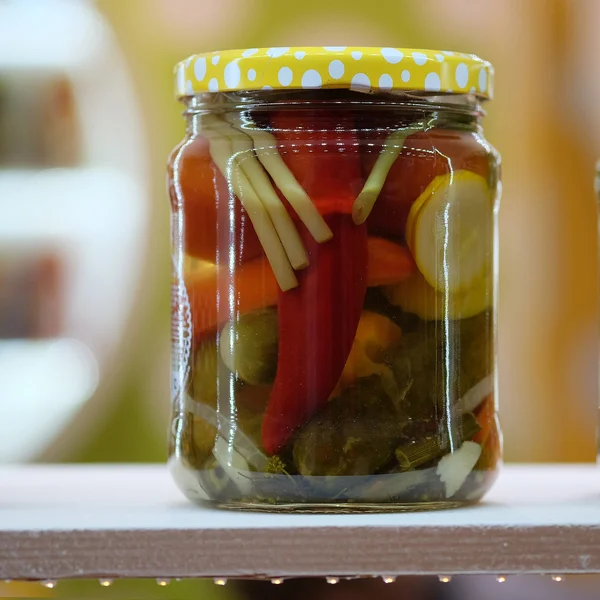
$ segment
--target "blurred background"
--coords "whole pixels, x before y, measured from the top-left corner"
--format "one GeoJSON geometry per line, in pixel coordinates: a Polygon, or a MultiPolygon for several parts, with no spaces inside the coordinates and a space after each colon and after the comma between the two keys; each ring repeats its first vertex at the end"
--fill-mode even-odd
{"type": "Polygon", "coordinates": [[[259,0],[0,0],[0,462],[60,461],[123,462],[164,461],[169,406],[170,316],[169,208],[165,188],[165,158],[185,133],[182,109],[173,98],[173,65],[191,53],[228,48],[337,44],[448,49],[476,54],[495,64],[497,97],[486,105],[485,135],[503,156],[503,195],[500,216],[500,287],[499,320],[500,404],[507,462],[582,462],[595,460],[598,389],[597,211],[593,185],[595,161],[600,157],[600,3],[596,0],[383,0],[367,3],[356,0],[306,0],[296,3],[259,0]]]}

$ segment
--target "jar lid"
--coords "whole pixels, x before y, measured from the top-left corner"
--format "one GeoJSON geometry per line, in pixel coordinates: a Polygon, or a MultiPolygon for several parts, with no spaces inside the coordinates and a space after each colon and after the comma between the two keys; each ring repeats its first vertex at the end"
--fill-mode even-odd
{"type": "Polygon", "coordinates": [[[190,96],[198,93],[235,91],[301,89],[349,89],[366,92],[373,91],[405,90],[461,94],[470,93],[489,100],[493,94],[493,68],[491,64],[471,54],[433,50],[367,47],[275,47],[219,51],[194,55],[179,63],[176,68],[176,92],[178,97],[190,96]]]}

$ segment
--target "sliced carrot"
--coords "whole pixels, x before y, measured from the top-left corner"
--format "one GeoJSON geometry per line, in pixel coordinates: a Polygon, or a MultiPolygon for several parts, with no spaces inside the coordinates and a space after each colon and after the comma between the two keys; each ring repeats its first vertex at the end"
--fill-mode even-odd
{"type": "MultiPolygon", "coordinates": [[[[278,292],[277,283],[266,258],[260,257],[238,264],[230,274],[227,265],[218,265],[203,261],[195,261],[192,268],[186,269],[185,282],[190,304],[195,335],[211,330],[238,315],[258,310],[277,304],[278,292]]],[[[383,238],[368,237],[368,286],[373,287],[398,283],[413,274],[416,268],[409,251],[404,247],[383,238]]]]}
{"type": "Polygon", "coordinates": [[[490,395],[485,399],[476,415],[476,418],[481,428],[473,438],[473,441],[483,445],[487,440],[493,427],[495,426],[495,419],[496,409],[493,396],[490,395]]]}
{"type": "Polygon", "coordinates": [[[233,275],[229,275],[227,265],[207,264],[188,272],[185,279],[190,304],[194,333],[197,335],[213,329],[236,316],[257,310],[277,303],[278,291],[277,283],[267,259],[260,257],[243,263],[235,267],[233,275]]]}

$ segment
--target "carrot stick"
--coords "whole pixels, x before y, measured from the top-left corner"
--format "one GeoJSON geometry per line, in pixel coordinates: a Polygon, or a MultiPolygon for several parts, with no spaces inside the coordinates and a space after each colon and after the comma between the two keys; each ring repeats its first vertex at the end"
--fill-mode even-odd
{"type": "Polygon", "coordinates": [[[482,445],[485,444],[495,423],[495,405],[493,396],[488,396],[483,402],[481,407],[476,416],[476,418],[481,428],[473,438],[473,441],[482,445]]]}
{"type": "MultiPolygon", "coordinates": [[[[278,286],[268,261],[264,256],[236,265],[232,275],[228,271],[227,266],[200,261],[197,266],[185,274],[185,282],[189,298],[194,329],[194,333],[198,335],[213,329],[230,319],[232,315],[244,314],[277,304],[278,294],[278,286]]],[[[368,237],[368,268],[367,285],[373,287],[398,283],[413,274],[415,267],[414,261],[406,248],[383,238],[368,237]]]]}

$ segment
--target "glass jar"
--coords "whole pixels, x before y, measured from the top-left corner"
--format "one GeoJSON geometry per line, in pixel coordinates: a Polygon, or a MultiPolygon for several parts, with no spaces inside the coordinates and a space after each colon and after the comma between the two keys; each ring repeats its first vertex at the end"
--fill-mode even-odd
{"type": "MultiPolygon", "coordinates": [[[[600,159],[596,164],[594,186],[597,202],[597,244],[599,264],[600,266],[600,159]]],[[[596,436],[597,462],[600,466],[600,398],[599,396],[597,423],[596,436]]],[[[600,366],[600,351],[598,354],[598,363],[600,366]]],[[[600,283],[600,272],[598,280],[600,283]]],[[[598,346],[597,350],[600,350],[600,346],[598,346]]],[[[600,379],[599,381],[599,390],[600,388],[600,379]]],[[[598,374],[600,377],[600,369],[598,374]]]]}
{"type": "Polygon", "coordinates": [[[482,135],[482,102],[491,96],[492,66],[474,56],[422,50],[328,47],[251,49],[192,56],[177,67],[177,94],[186,106],[187,134],[170,156],[168,181],[172,208],[173,280],[173,403],[170,466],[176,481],[188,498],[231,508],[298,511],[407,510],[454,507],[478,501],[496,479],[501,444],[496,413],[494,329],[495,234],[499,189],[499,156],[482,135]]]}

